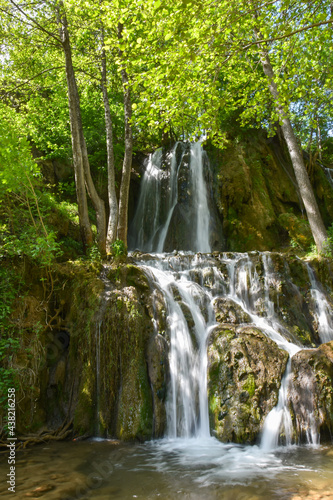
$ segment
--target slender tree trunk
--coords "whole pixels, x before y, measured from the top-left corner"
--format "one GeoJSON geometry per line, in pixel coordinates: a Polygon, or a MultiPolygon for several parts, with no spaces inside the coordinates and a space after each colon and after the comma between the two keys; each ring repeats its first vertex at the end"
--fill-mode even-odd
{"type": "MultiPolygon", "coordinates": [[[[132,110],[129,82],[127,72],[124,65],[121,70],[121,74],[124,93],[125,132],[125,151],[123,163],[121,184],[120,191],[118,225],[117,235],[124,243],[127,248],[128,211],[129,190],[131,173],[132,161],[133,143],[131,122],[132,110]]],[[[118,37],[122,39],[122,33],[123,25],[119,22],[118,29],[118,37]]],[[[120,51],[120,56],[122,56],[122,52],[120,51]]]]}
{"type": "Polygon", "coordinates": [[[321,132],[318,115],[316,116],[317,128],[317,142],[319,154],[319,158],[322,162],[322,141],[321,132]]]}
{"type": "Polygon", "coordinates": [[[80,225],[84,244],[91,246],[93,241],[91,226],[89,221],[85,185],[96,211],[97,227],[97,239],[99,248],[102,254],[105,254],[106,229],[104,203],[98,195],[91,177],[88,155],[82,125],[79,96],[75,76],[72,60],[71,48],[68,30],[68,25],[62,1],[60,1],[57,7],[57,15],[60,37],[65,58],[67,84],[73,156],[80,225]]]}
{"type": "MultiPolygon", "coordinates": [[[[268,79],[268,84],[270,92],[274,100],[276,110],[280,119],[282,132],[286,141],[296,178],[307,215],[316,246],[319,252],[323,250],[325,241],[327,238],[327,234],[309,178],[300,149],[297,143],[296,137],[293,131],[291,123],[281,103],[274,77],[274,71],[267,52],[264,48],[260,48],[260,57],[263,70],[268,79]]],[[[256,38],[259,39],[257,31],[256,38]]]]}
{"type": "Polygon", "coordinates": [[[110,252],[112,243],[116,240],[117,236],[118,214],[118,205],[115,184],[115,166],[113,142],[112,122],[107,88],[106,67],[106,55],[104,47],[104,30],[102,25],[101,30],[102,56],[102,65],[101,82],[103,97],[105,119],[106,133],[107,157],[108,181],[109,218],[106,239],[106,251],[110,252]]]}

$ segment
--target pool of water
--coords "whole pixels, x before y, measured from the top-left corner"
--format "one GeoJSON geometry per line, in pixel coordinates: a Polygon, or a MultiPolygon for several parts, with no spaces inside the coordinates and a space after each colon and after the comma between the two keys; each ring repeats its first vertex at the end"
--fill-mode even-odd
{"type": "MultiPolygon", "coordinates": [[[[23,451],[17,451],[16,470],[16,493],[8,493],[5,481],[0,481],[0,497],[7,496],[14,498],[43,498],[49,500],[67,500],[96,498],[100,500],[115,499],[178,499],[269,500],[274,499],[287,500],[333,500],[333,446],[280,448],[273,453],[264,453],[256,446],[225,445],[212,438],[202,440],[197,439],[181,440],[163,440],[141,444],[126,444],[110,440],[77,441],[42,444],[23,451]]],[[[2,480],[8,471],[7,454],[0,454],[0,460],[2,480]]]]}

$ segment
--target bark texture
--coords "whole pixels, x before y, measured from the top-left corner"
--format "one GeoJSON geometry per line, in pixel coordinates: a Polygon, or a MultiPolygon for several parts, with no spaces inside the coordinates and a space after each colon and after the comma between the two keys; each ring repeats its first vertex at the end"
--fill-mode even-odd
{"type": "MultiPolygon", "coordinates": [[[[128,214],[128,204],[130,180],[131,175],[132,159],[133,143],[131,122],[132,110],[131,99],[128,76],[126,69],[123,65],[121,70],[121,74],[124,93],[124,103],[125,125],[125,151],[122,170],[122,176],[120,192],[118,222],[117,237],[123,241],[127,247],[128,214]]],[[[123,25],[119,22],[118,29],[118,38],[121,39],[122,35],[123,25]]],[[[122,56],[122,51],[118,51],[121,58],[122,56]]]]}
{"type": "Polygon", "coordinates": [[[85,187],[91,199],[96,212],[97,226],[97,239],[99,248],[102,253],[105,253],[106,226],[105,219],[105,210],[104,203],[99,196],[96,190],[91,176],[88,155],[83,131],[80,107],[80,103],[73,65],[70,41],[69,36],[67,18],[63,7],[63,3],[59,1],[59,7],[57,7],[57,18],[61,42],[65,58],[67,84],[71,133],[75,176],[79,216],[82,237],[84,245],[91,246],[93,241],[92,233],[88,215],[87,201],[85,187]]]}
{"type": "MultiPolygon", "coordinates": [[[[107,157],[108,183],[109,218],[108,223],[106,239],[106,251],[110,252],[112,243],[114,242],[117,237],[118,213],[118,205],[115,184],[115,166],[113,142],[112,121],[107,89],[106,66],[106,54],[104,48],[102,50],[102,69],[101,82],[103,97],[105,119],[106,133],[107,157]]],[[[102,47],[104,47],[104,30],[101,26],[101,37],[102,47]]]]}

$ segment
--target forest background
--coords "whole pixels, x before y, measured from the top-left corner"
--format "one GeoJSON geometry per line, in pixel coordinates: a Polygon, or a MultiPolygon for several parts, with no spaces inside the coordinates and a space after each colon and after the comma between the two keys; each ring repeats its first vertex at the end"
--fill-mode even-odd
{"type": "MultiPolygon", "coordinates": [[[[45,271],[45,280],[51,279],[50,269],[54,262],[72,259],[99,260],[109,253],[126,254],[129,194],[133,155],[150,152],[156,147],[179,140],[193,140],[205,134],[207,142],[219,148],[227,147],[231,135],[241,138],[254,128],[265,129],[268,136],[281,135],[286,143],[316,249],[329,255],[333,229],[324,226],[309,178],[315,162],[330,166],[333,162],[332,113],[333,31],[333,4],[327,0],[291,1],[242,1],[142,0],[130,1],[26,1],[0,0],[1,77],[0,92],[0,292],[1,297],[0,318],[2,331],[0,355],[3,359],[18,347],[19,341],[12,333],[10,315],[13,301],[22,283],[21,278],[9,264],[18,259],[29,259],[45,271]],[[66,172],[61,182],[47,184],[41,170],[48,161],[57,162],[66,172]],[[65,224],[73,229],[64,235],[62,228],[65,224]]],[[[2,368],[2,386],[7,386],[12,376],[10,369],[2,368]]]]}

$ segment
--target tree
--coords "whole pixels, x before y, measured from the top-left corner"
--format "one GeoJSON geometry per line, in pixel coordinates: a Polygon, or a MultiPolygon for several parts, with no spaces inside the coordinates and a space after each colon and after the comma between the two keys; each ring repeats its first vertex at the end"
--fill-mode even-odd
{"type": "MultiPolygon", "coordinates": [[[[124,96],[125,129],[124,134],[125,149],[119,205],[119,218],[115,184],[115,169],[113,139],[112,134],[112,122],[107,85],[107,57],[104,40],[104,28],[103,11],[92,4],[85,3],[79,17],[75,11],[76,3],[59,1],[28,5],[9,0],[14,8],[6,12],[9,17],[14,16],[15,24],[32,27],[26,34],[31,44],[32,34],[38,33],[39,37],[43,37],[43,42],[49,45],[52,51],[62,49],[65,63],[73,158],[80,225],[82,237],[85,246],[91,246],[93,242],[91,226],[88,214],[87,191],[95,209],[97,222],[97,240],[100,250],[104,254],[107,246],[108,252],[112,243],[117,237],[123,240],[126,246],[127,238],[128,198],[133,146],[131,119],[131,101],[129,80],[125,64],[122,60],[122,51],[119,47],[118,41],[123,39],[123,25],[116,20],[122,15],[118,9],[110,21],[116,29],[116,38],[113,42],[114,47],[117,51],[124,96]],[[100,40],[96,43],[94,48],[95,54],[99,52],[98,63],[101,76],[100,83],[103,97],[105,120],[108,170],[109,221],[107,229],[104,203],[98,194],[91,176],[89,160],[81,116],[80,99],[74,67],[72,48],[70,39],[68,17],[69,8],[71,17],[76,16],[76,20],[83,21],[80,28],[81,32],[100,31],[100,40]],[[58,29],[58,36],[53,28],[55,24],[58,29]]],[[[39,76],[38,74],[28,79],[27,83],[39,76]]],[[[16,40],[10,40],[13,45],[18,44],[16,40]]]]}
{"type": "Polygon", "coordinates": [[[307,215],[310,226],[318,251],[323,251],[325,242],[327,238],[327,234],[311,184],[309,178],[298,143],[291,124],[287,111],[284,109],[276,82],[274,71],[269,56],[267,47],[263,36],[258,25],[258,12],[257,10],[258,4],[253,2],[255,10],[254,17],[254,30],[256,41],[259,41],[258,46],[259,54],[264,74],[266,75],[268,82],[268,87],[273,99],[274,105],[289,152],[298,186],[307,215]]]}

